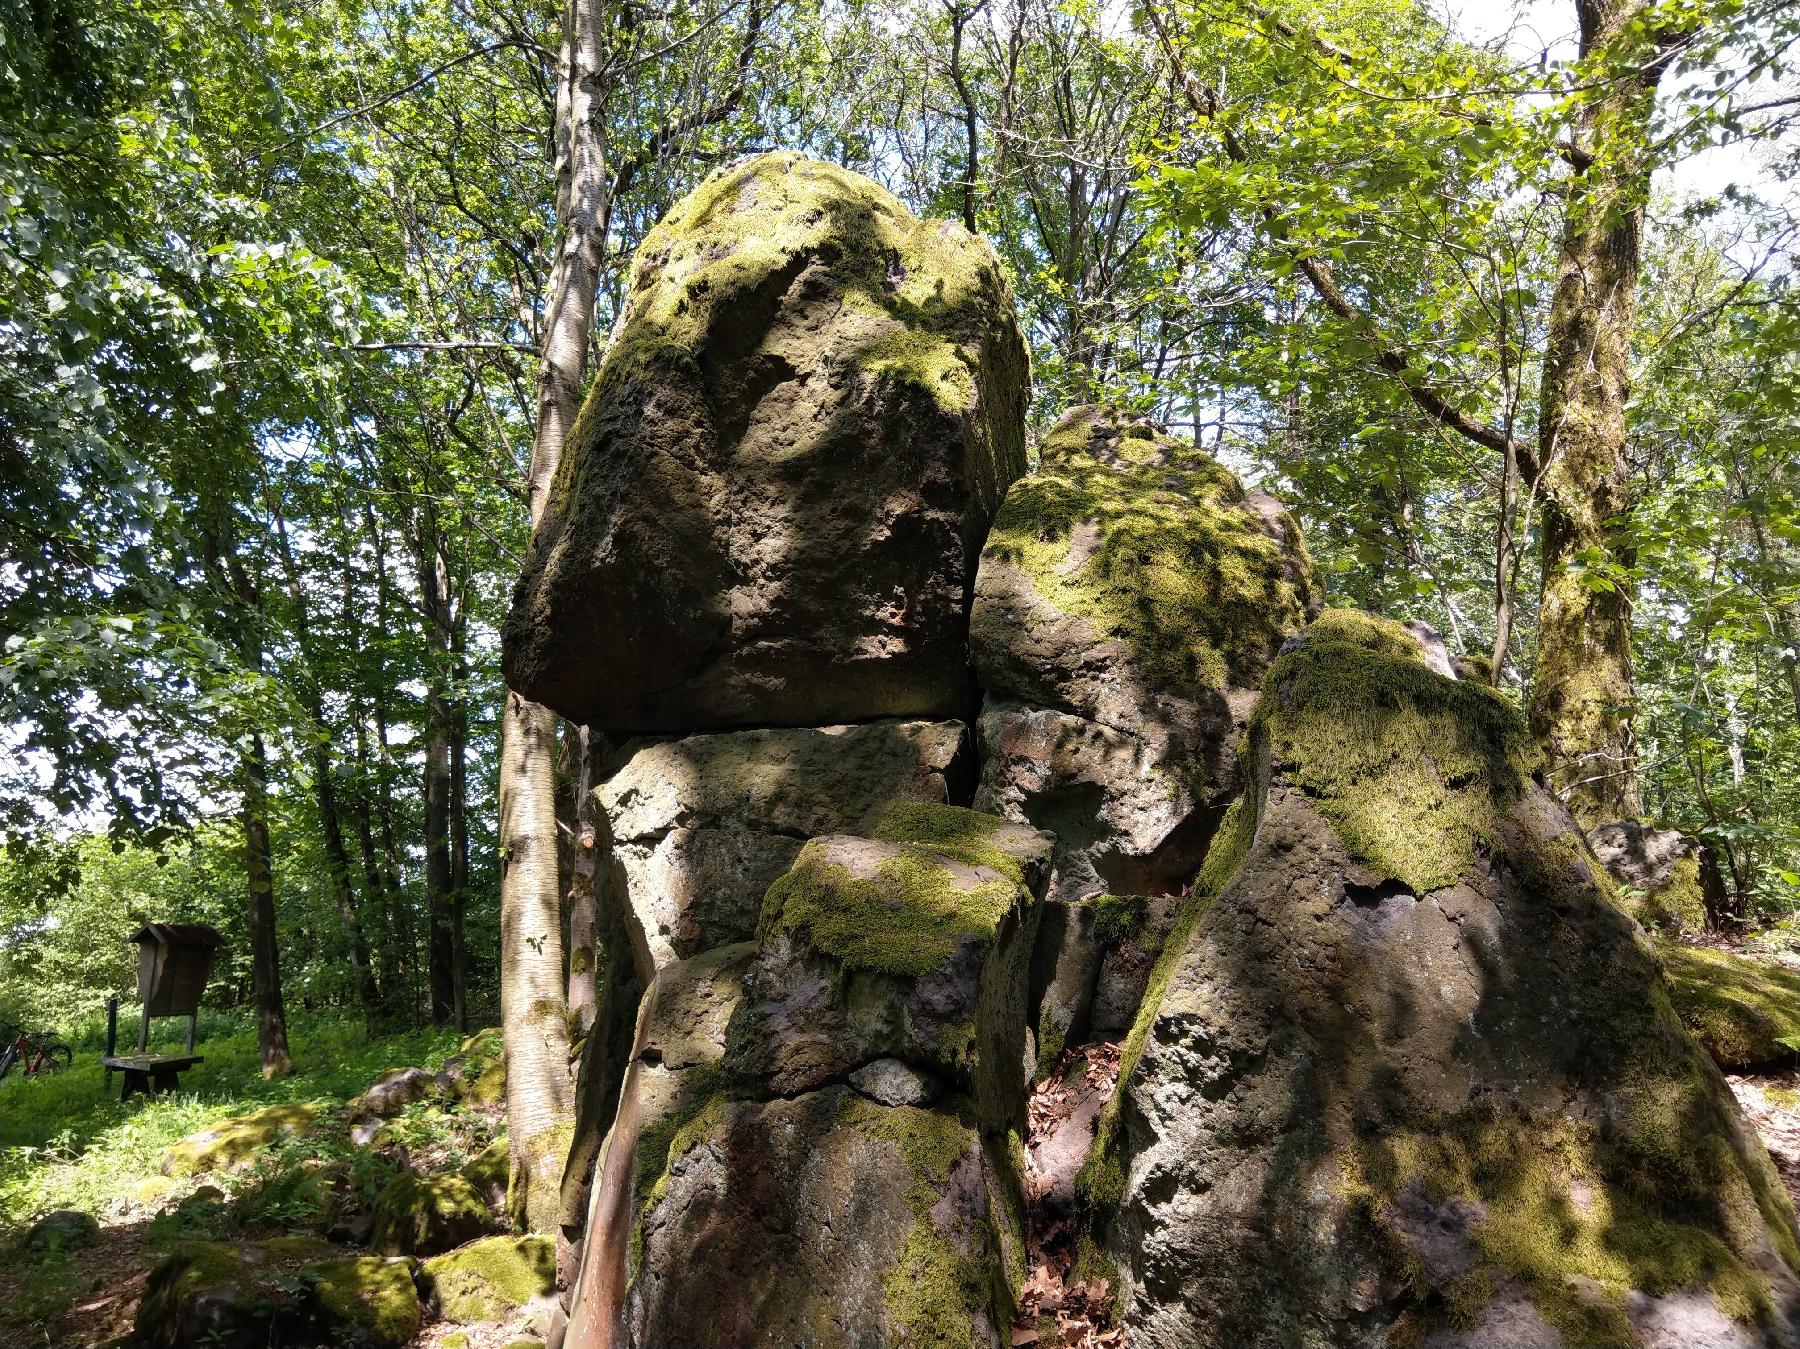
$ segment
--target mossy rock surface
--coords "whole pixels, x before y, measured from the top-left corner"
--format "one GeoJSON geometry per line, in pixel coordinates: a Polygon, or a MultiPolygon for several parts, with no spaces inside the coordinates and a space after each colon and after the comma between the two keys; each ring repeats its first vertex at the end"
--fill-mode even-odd
{"type": "Polygon", "coordinates": [[[508,1139],[504,1134],[495,1139],[461,1168],[459,1174],[466,1180],[494,1207],[503,1205],[510,1178],[510,1157],[508,1139]]]}
{"type": "Polygon", "coordinates": [[[1327,614],[1270,669],[1246,751],[1247,795],[1222,828],[1124,1050],[1122,1089],[1103,1113],[1100,1144],[1081,1181],[1081,1195],[1121,1278],[1132,1343],[1214,1346],[1263,1343],[1487,1345],[1491,1343],[1788,1345],[1800,1323],[1795,1220],[1766,1154],[1712,1065],[1673,1012],[1653,953],[1596,871],[1573,817],[1536,781],[1537,754],[1519,716],[1495,691],[1435,674],[1399,625],[1342,611],[1327,614]]]}
{"type": "Polygon", "coordinates": [[[185,1138],[170,1147],[165,1154],[160,1169],[164,1176],[178,1178],[214,1170],[227,1169],[245,1161],[282,1139],[302,1135],[311,1130],[319,1114],[318,1108],[307,1103],[270,1107],[246,1116],[226,1120],[185,1138]]]}
{"type": "Polygon", "coordinates": [[[423,1312],[414,1280],[414,1264],[412,1260],[364,1256],[327,1261],[309,1268],[307,1299],[313,1315],[330,1343],[343,1343],[375,1349],[400,1349],[415,1338],[423,1326],[423,1312]]]}
{"type": "Polygon", "coordinates": [[[1587,832],[1590,849],[1615,882],[1621,904],[1650,931],[1666,934],[1704,932],[1710,925],[1709,907],[1723,908],[1723,882],[1712,854],[1696,839],[1674,828],[1662,828],[1639,820],[1604,823],[1587,832]]]}
{"type": "Polygon", "coordinates": [[[519,1237],[499,1235],[483,1238],[425,1261],[420,1282],[435,1313],[442,1319],[461,1324],[500,1321],[535,1298],[550,1296],[555,1290],[555,1243],[543,1235],[519,1237]]]}
{"type": "Polygon", "coordinates": [[[824,1085],[877,1058],[896,1057],[945,1077],[973,1094],[990,1126],[1004,1130],[1022,1111],[1027,1001],[1038,901],[1048,873],[1050,836],[982,813],[945,806],[909,805],[889,812],[870,839],[834,836],[812,841],[765,899],[759,949],[745,976],[745,995],[731,1022],[726,1070],[755,1089],[787,1094],[824,1085]]]}
{"type": "Polygon", "coordinates": [[[633,1239],[625,1312],[633,1343],[716,1349],[750,1343],[845,1344],[920,1344],[972,1349],[1004,1343],[1023,1243],[1015,1222],[1017,1203],[979,1134],[950,1102],[935,1109],[879,1106],[839,1086],[789,1100],[720,1103],[700,1116],[669,1150],[633,1239]],[[719,1288],[718,1297],[695,1297],[698,1288],[719,1288]]]}
{"type": "Polygon", "coordinates": [[[851,171],[789,153],[768,153],[720,170],[674,206],[639,248],[623,313],[553,484],[503,636],[509,685],[575,719],[611,731],[661,732],[749,725],[819,726],[891,716],[960,717],[968,707],[966,586],[982,538],[1008,484],[1023,471],[1027,359],[1010,288],[992,247],[951,221],[920,221],[880,185],[851,171]]]}
{"type": "Polygon", "coordinates": [[[913,801],[944,803],[963,755],[966,727],[958,721],[883,720],[857,725],[797,728],[768,728],[690,736],[642,745],[601,781],[592,798],[601,829],[601,859],[622,881],[628,941],[647,966],[644,977],[674,961],[754,937],[765,891],[790,867],[805,839],[823,834],[868,832],[893,805],[913,801]]]}
{"type": "Polygon", "coordinates": [[[1666,941],[1656,946],[1669,982],[1670,997],[1676,1012],[1720,1067],[1736,1070],[1780,1065],[1800,1059],[1800,972],[1770,960],[1666,941]]]}
{"type": "Polygon", "coordinates": [[[277,1321],[302,1321],[295,1290],[302,1286],[301,1270],[332,1255],[331,1248],[313,1238],[287,1238],[231,1244],[207,1241],[184,1241],[150,1271],[136,1315],[132,1344],[142,1349],[190,1349],[201,1344],[211,1349],[258,1349],[269,1342],[277,1321]]]}
{"type": "Polygon", "coordinates": [[[496,1222],[485,1198],[470,1181],[459,1175],[423,1176],[408,1172],[389,1182],[378,1195],[372,1211],[371,1248],[385,1254],[426,1256],[448,1250],[490,1232],[496,1222]]]}
{"type": "Polygon", "coordinates": [[[1283,641],[1317,611],[1321,586],[1297,525],[1267,493],[1246,493],[1233,475],[1203,451],[1116,407],[1074,408],[1044,437],[1038,470],[1012,486],[983,551],[971,620],[971,653],[987,697],[977,726],[982,767],[976,807],[1052,830],[1059,840],[1050,900],[1071,904],[1097,892],[1155,894],[1178,892],[1196,871],[1221,809],[1237,789],[1237,750],[1259,680],[1283,641]]]}

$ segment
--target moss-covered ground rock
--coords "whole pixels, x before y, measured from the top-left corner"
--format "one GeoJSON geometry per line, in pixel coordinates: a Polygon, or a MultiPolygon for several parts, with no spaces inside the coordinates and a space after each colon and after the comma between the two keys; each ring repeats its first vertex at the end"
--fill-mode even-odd
{"type": "Polygon", "coordinates": [[[305,1284],[301,1271],[331,1254],[332,1249],[313,1239],[301,1237],[238,1243],[191,1241],[181,1243],[150,1271],[135,1319],[132,1343],[140,1349],[259,1349],[269,1343],[277,1321],[305,1324],[297,1292],[305,1284]]]}
{"type": "Polygon", "coordinates": [[[313,1127],[318,1115],[317,1108],[306,1103],[270,1107],[246,1116],[223,1121],[183,1139],[167,1149],[160,1169],[164,1176],[176,1178],[233,1167],[251,1158],[282,1139],[306,1133],[313,1127]]]}
{"type": "Polygon", "coordinates": [[[1246,748],[1247,795],[1225,824],[1124,1051],[1122,1087],[1101,1117],[1101,1142],[1081,1184],[1119,1273],[1133,1346],[1338,1345],[1789,1345],[1800,1331],[1800,1257],[1791,1207],[1717,1071],[1674,1014],[1655,956],[1596,871],[1572,816],[1536,781],[1537,753],[1517,712],[1495,691],[1434,673],[1399,626],[1343,611],[1328,613],[1270,669],[1246,748]]]}
{"type": "Polygon", "coordinates": [[[1800,1059],[1800,972],[1769,960],[1667,941],[1656,946],[1669,980],[1670,997],[1676,1012],[1718,1064],[1729,1069],[1768,1067],[1800,1059]]]}
{"type": "Polygon", "coordinates": [[[729,165],[675,205],[639,248],[623,313],[550,492],[505,629],[505,667],[510,686],[597,730],[654,732],[756,725],[819,726],[886,716],[961,717],[970,704],[966,667],[967,587],[983,537],[1008,483],[1024,471],[1023,414],[1029,373],[1011,291],[992,247],[953,222],[916,219],[893,195],[860,174],[787,152],[729,165]]]}
{"type": "Polygon", "coordinates": [[[446,1251],[491,1231],[496,1220],[485,1199],[470,1181],[457,1174],[426,1176],[407,1172],[390,1181],[378,1194],[372,1212],[370,1247],[385,1254],[426,1256],[446,1251]]]}
{"type": "Polygon", "coordinates": [[[307,1304],[327,1343],[356,1345],[361,1349],[401,1349],[417,1336],[423,1324],[423,1313],[414,1280],[414,1267],[411,1259],[364,1256],[325,1261],[307,1270],[307,1304]]]}
{"type": "Polygon", "coordinates": [[[1715,858],[1700,842],[1676,829],[1662,828],[1639,821],[1619,821],[1599,825],[1588,832],[1587,839],[1596,858],[1613,878],[1621,904],[1648,929],[1660,933],[1701,932],[1711,926],[1713,913],[1724,909],[1725,897],[1715,858]]]}
{"type": "Polygon", "coordinates": [[[496,1236],[486,1237],[425,1261],[420,1282],[435,1313],[442,1319],[461,1324],[500,1321],[534,1299],[551,1295],[555,1289],[555,1249],[553,1240],[543,1236],[496,1236]]]}

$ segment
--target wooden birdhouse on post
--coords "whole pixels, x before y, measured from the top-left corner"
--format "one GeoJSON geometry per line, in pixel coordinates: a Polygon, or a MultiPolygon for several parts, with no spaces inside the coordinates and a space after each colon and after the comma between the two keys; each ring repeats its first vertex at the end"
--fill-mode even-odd
{"type": "Polygon", "coordinates": [[[109,1007],[107,1046],[102,1062],[109,1073],[116,1068],[126,1073],[123,1095],[127,1097],[137,1091],[167,1091],[175,1088],[179,1072],[202,1060],[194,1054],[199,1005],[212,970],[215,953],[223,943],[222,935],[208,924],[147,923],[129,938],[140,946],[139,991],[142,1007],[136,1055],[116,1056],[116,999],[109,1007]],[[151,1055],[147,1054],[152,1017],[184,1017],[188,1018],[185,1055],[151,1055]]]}

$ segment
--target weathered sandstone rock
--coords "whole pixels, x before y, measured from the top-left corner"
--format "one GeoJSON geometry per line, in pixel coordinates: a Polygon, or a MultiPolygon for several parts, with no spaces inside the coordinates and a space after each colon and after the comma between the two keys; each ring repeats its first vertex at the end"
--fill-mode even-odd
{"type": "Polygon", "coordinates": [[[504,632],[508,685],[572,719],[611,733],[685,731],[749,725],[821,725],[886,716],[964,717],[972,699],[966,657],[968,588],[986,529],[1008,483],[1022,472],[1027,363],[1010,290],[991,246],[951,222],[916,220],[894,196],[860,174],[780,152],[723,169],[673,208],[640,247],[625,307],[535,536],[504,632]]]}
{"type": "Polygon", "coordinates": [[[1271,669],[1246,752],[1248,791],[1223,828],[1125,1051],[1121,1092],[1103,1115],[1101,1140],[1082,1180],[1090,1212],[1107,1213],[1133,1345],[1145,1349],[1266,1343],[1351,1347],[1403,1340],[1441,1346],[1670,1343],[1757,1346],[1800,1342],[1800,1258],[1792,1209],[1719,1074],[1674,1016],[1653,954],[1597,876],[1573,817],[1534,780],[1538,758],[1519,715],[1493,690],[1433,673],[1398,625],[1333,610],[1271,669]]]}

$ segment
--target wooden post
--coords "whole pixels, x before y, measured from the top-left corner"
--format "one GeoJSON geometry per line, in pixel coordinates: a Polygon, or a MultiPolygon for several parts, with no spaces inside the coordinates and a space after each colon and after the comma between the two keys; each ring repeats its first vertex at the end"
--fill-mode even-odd
{"type": "MultiPolygon", "coordinates": [[[[116,996],[108,999],[107,1010],[107,1025],[105,1057],[110,1058],[115,1054],[119,1000],[116,996]]],[[[104,1073],[104,1079],[106,1090],[110,1091],[110,1080],[114,1069],[107,1067],[104,1073]]]]}
{"type": "Polygon", "coordinates": [[[137,1045],[137,1052],[141,1054],[147,1051],[151,1017],[149,1003],[146,1001],[143,1007],[137,1045]]]}
{"type": "Polygon", "coordinates": [[[197,1010],[189,1014],[186,1041],[186,1053],[191,1056],[194,1052],[197,1032],[197,1010]]]}

